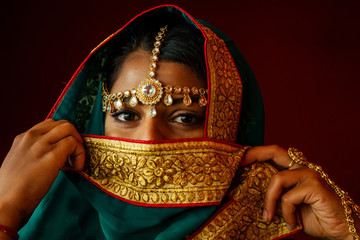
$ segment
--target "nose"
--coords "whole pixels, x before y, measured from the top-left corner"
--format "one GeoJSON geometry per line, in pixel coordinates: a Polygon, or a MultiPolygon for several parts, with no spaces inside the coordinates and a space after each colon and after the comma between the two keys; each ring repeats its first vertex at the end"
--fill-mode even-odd
{"type": "Polygon", "coordinates": [[[151,117],[146,117],[140,125],[136,131],[137,139],[140,140],[162,140],[167,139],[166,136],[166,128],[164,123],[162,123],[160,119],[151,117]]]}

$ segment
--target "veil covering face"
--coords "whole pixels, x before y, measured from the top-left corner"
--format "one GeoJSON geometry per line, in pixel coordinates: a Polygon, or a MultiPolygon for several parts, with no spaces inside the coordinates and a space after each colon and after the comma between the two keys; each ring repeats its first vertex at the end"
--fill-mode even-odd
{"type": "MultiPolygon", "coordinates": [[[[58,120],[65,119],[74,124],[78,131],[84,136],[88,155],[84,172],[78,173],[66,169],[60,173],[49,192],[35,211],[27,224],[20,232],[21,239],[213,239],[271,239],[290,234],[279,212],[271,224],[261,221],[264,192],[271,176],[277,171],[268,164],[255,164],[241,169],[237,168],[247,146],[263,145],[264,117],[262,99],[256,80],[248,64],[231,40],[222,33],[204,21],[197,20],[180,8],[172,5],[164,5],[146,11],[138,15],[122,28],[113,34],[96,47],[78,68],[49,114],[48,118],[58,120]],[[204,38],[204,57],[207,69],[208,102],[204,135],[202,139],[183,139],[158,142],[133,141],[104,137],[104,114],[102,110],[102,82],[105,78],[104,65],[114,46],[123,43],[127,29],[155,18],[162,20],[165,26],[172,18],[191,24],[197,28],[204,38]],[[150,164],[175,169],[170,181],[158,185],[152,190],[148,179],[143,180],[149,188],[138,188],[129,181],[131,167],[150,169],[150,164]],[[192,169],[193,182],[176,186],[176,174],[180,174],[181,169],[192,169]],[[206,175],[202,170],[194,171],[202,164],[208,164],[213,169],[224,169],[206,175]],[[182,162],[178,157],[180,153],[170,150],[179,146],[185,159],[193,158],[196,160],[182,162]],[[118,170],[104,163],[109,164],[116,159],[125,159],[118,170]],[[139,156],[146,151],[157,152],[157,159],[152,154],[144,155],[143,164],[139,167],[139,156]],[[100,167],[106,165],[113,170],[108,172],[100,167]],[[109,179],[103,176],[110,172],[114,173],[109,179]],[[124,154],[123,148],[132,149],[124,154]],[[167,152],[163,158],[165,147],[167,152]],[[117,185],[117,181],[123,184],[117,185]]],[[[141,181],[137,178],[139,187],[141,181]]]]}

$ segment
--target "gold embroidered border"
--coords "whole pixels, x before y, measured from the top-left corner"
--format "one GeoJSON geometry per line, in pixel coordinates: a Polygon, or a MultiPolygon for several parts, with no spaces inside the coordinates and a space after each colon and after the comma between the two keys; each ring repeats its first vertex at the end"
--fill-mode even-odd
{"type": "Polygon", "coordinates": [[[236,141],[239,118],[240,118],[240,112],[242,96],[242,83],[235,63],[224,41],[208,28],[200,24],[207,37],[207,60],[209,68],[210,80],[210,97],[207,136],[210,138],[234,142],[236,141]]]}
{"type": "Polygon", "coordinates": [[[224,196],[230,185],[238,165],[247,147],[241,147],[209,141],[196,141],[155,144],[145,144],[98,138],[85,137],[84,141],[87,151],[87,162],[83,173],[92,181],[108,192],[129,201],[145,204],[210,204],[219,203],[224,196]]]}
{"type": "MultiPolygon", "coordinates": [[[[286,228],[286,223],[282,217],[280,209],[278,209],[272,221],[268,223],[262,220],[262,215],[265,192],[269,183],[271,178],[277,171],[274,167],[267,163],[255,163],[251,165],[244,167],[241,172],[239,185],[233,188],[230,193],[235,201],[230,204],[220,212],[216,214],[211,222],[205,225],[199,233],[191,239],[194,240],[229,240],[227,239],[266,240],[272,239],[292,233],[286,228]]],[[[293,231],[301,230],[301,226],[297,226],[293,231]]]]}

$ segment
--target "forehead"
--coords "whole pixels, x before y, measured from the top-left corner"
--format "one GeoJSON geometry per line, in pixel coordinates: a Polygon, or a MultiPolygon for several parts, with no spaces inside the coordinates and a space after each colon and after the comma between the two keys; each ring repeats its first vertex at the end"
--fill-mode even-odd
{"type": "MultiPolygon", "coordinates": [[[[125,60],[119,72],[118,72],[116,80],[111,91],[111,92],[118,91],[122,91],[128,89],[136,88],[142,80],[143,80],[147,77],[150,70],[150,60],[151,54],[141,51],[137,51],[128,55],[125,60]]],[[[205,82],[197,77],[195,73],[187,66],[185,64],[174,62],[169,61],[161,60],[161,53],[159,56],[158,68],[155,72],[156,74],[155,78],[161,82],[163,86],[172,85],[170,86],[191,87],[206,88],[205,82]]]]}

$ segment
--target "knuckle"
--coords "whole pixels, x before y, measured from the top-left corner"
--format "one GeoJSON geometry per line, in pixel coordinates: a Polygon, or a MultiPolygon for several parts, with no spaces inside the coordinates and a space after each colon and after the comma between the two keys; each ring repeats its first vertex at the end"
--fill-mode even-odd
{"type": "Polygon", "coordinates": [[[24,137],[25,133],[22,133],[18,135],[14,138],[13,143],[19,143],[24,137]]]}
{"type": "Polygon", "coordinates": [[[308,177],[309,182],[310,182],[314,189],[315,188],[321,188],[325,185],[328,185],[325,182],[318,173],[314,172],[316,173],[312,173],[312,176],[308,177]]]}
{"type": "Polygon", "coordinates": [[[272,144],[274,145],[270,145],[270,146],[274,152],[277,152],[283,150],[283,148],[276,144],[272,144]]]}
{"type": "Polygon", "coordinates": [[[46,153],[46,157],[51,160],[52,159],[56,159],[57,155],[58,156],[54,151],[50,151],[46,153]]]}
{"type": "Polygon", "coordinates": [[[68,144],[69,146],[73,146],[77,144],[77,141],[75,137],[71,136],[67,138],[68,144]]]}
{"type": "Polygon", "coordinates": [[[277,185],[281,184],[283,181],[283,174],[281,172],[277,172],[279,173],[274,174],[272,178],[272,181],[277,185]]]}
{"type": "Polygon", "coordinates": [[[311,179],[312,180],[320,180],[321,178],[321,177],[318,172],[317,173],[314,169],[306,168],[304,171],[306,172],[307,178],[311,179]]]}
{"type": "Polygon", "coordinates": [[[37,135],[37,131],[33,129],[31,129],[29,130],[24,133],[23,132],[23,137],[21,138],[25,141],[30,141],[36,137],[37,135]]]}
{"type": "Polygon", "coordinates": [[[77,140],[73,136],[69,136],[63,139],[58,143],[61,143],[57,146],[61,146],[62,150],[63,148],[64,154],[65,152],[68,156],[68,154],[72,153],[72,150],[73,152],[77,144],[77,140]]]}
{"type": "Polygon", "coordinates": [[[289,205],[290,201],[290,199],[285,195],[284,194],[281,198],[281,201],[282,205],[289,205]]]}
{"type": "Polygon", "coordinates": [[[48,146],[47,144],[42,141],[38,141],[36,142],[31,146],[30,150],[33,156],[37,157],[35,158],[40,158],[49,150],[47,146],[48,146]]]}
{"type": "Polygon", "coordinates": [[[61,125],[63,129],[67,132],[71,132],[75,130],[75,129],[74,125],[67,121],[62,124],[61,125]]]}
{"type": "Polygon", "coordinates": [[[280,146],[275,144],[273,145],[268,146],[270,147],[270,151],[275,155],[284,154],[286,154],[286,150],[280,146]]]}

